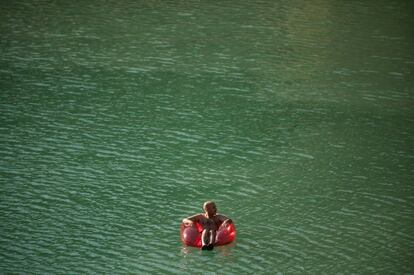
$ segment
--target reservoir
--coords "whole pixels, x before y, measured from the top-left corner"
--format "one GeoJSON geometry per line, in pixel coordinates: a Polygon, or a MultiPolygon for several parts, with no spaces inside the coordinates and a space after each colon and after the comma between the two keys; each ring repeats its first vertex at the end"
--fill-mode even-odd
{"type": "Polygon", "coordinates": [[[407,0],[351,1],[333,0],[175,1],[165,0],[131,1],[30,1],[1,2],[0,10],[0,274],[244,274],[401,274],[414,272],[414,31],[413,3],[407,0]],[[216,201],[219,212],[234,219],[238,237],[232,244],[205,251],[183,245],[180,240],[180,223],[183,218],[201,212],[203,203],[208,200],[216,201]]]}

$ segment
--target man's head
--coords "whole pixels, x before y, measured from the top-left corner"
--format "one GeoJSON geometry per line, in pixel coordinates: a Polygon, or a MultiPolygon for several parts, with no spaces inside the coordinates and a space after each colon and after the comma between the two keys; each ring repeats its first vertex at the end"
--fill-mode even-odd
{"type": "Polygon", "coordinates": [[[217,209],[215,203],[212,201],[208,201],[204,203],[203,208],[208,218],[211,218],[216,215],[217,211],[217,209]]]}

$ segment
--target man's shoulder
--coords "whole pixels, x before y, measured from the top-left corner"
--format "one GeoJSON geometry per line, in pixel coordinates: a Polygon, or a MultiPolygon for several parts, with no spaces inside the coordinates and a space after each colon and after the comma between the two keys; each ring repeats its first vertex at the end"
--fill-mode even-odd
{"type": "Polygon", "coordinates": [[[228,218],[224,215],[218,213],[217,215],[216,213],[216,217],[219,219],[226,219],[228,218]]]}

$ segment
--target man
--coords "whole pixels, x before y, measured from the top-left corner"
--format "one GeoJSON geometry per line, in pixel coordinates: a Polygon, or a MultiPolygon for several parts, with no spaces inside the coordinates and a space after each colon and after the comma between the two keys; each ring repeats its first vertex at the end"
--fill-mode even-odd
{"type": "Polygon", "coordinates": [[[210,201],[206,201],[203,206],[203,210],[206,212],[202,214],[197,214],[184,219],[183,218],[183,223],[187,226],[194,226],[195,222],[199,223],[203,229],[201,238],[202,242],[202,250],[212,250],[215,244],[216,238],[216,233],[220,226],[225,226],[232,223],[232,220],[223,215],[217,213],[217,208],[214,202],[210,201]]]}

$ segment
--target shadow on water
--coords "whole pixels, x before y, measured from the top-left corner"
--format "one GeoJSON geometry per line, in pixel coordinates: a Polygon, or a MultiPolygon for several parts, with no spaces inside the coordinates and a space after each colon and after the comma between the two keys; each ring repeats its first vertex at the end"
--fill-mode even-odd
{"type": "Polygon", "coordinates": [[[181,271],[186,272],[193,272],[198,269],[201,271],[202,270],[208,274],[214,274],[220,270],[223,270],[223,266],[231,266],[235,261],[235,257],[236,241],[232,243],[227,245],[215,247],[213,251],[204,251],[198,248],[185,246],[182,246],[180,252],[181,258],[179,262],[179,267],[181,271]]]}
{"type": "Polygon", "coordinates": [[[181,249],[181,253],[184,259],[185,258],[191,256],[192,254],[203,255],[210,255],[213,253],[217,256],[227,257],[231,257],[234,249],[235,249],[236,245],[236,241],[233,242],[227,245],[221,246],[217,246],[211,251],[204,251],[198,248],[186,246],[184,244],[181,249]]]}

